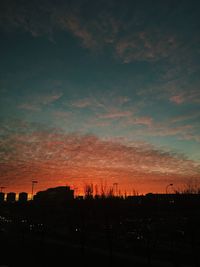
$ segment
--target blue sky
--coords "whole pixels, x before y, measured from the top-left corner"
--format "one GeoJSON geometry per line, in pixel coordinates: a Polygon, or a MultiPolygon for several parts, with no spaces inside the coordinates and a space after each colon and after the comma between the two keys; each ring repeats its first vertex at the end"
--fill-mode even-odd
{"type": "MultiPolygon", "coordinates": [[[[200,46],[199,23],[200,7],[198,1],[63,1],[25,1],[1,1],[0,22],[0,56],[1,60],[0,73],[1,115],[1,161],[3,170],[2,179],[3,183],[16,183],[21,189],[24,179],[20,179],[20,159],[27,149],[36,145],[44,155],[43,160],[48,166],[47,154],[53,155],[52,160],[57,161],[55,151],[43,149],[42,139],[36,140],[39,131],[48,134],[48,138],[53,138],[50,134],[56,131],[70,139],[71,134],[77,137],[72,142],[84,142],[86,136],[94,136],[107,147],[113,141],[119,149],[119,144],[123,144],[126,152],[128,148],[141,149],[141,158],[145,159],[144,146],[150,157],[156,150],[160,156],[160,162],[154,163],[160,165],[157,182],[169,176],[170,171],[163,166],[163,154],[168,153],[170,160],[178,157],[186,168],[179,167],[179,171],[174,170],[173,175],[183,175],[178,181],[184,183],[186,176],[199,179],[200,145],[200,74],[200,46]],[[16,170],[13,181],[10,177],[14,162],[16,170]],[[17,140],[21,147],[18,153],[15,145],[17,140]],[[23,135],[25,141],[19,141],[19,135],[23,135]]],[[[148,167],[141,175],[148,184],[154,174],[153,168],[148,167]],[[148,178],[149,173],[153,174],[148,178]]],[[[131,171],[127,176],[131,184],[132,171],[142,172],[126,165],[124,161],[117,164],[131,171]]],[[[96,160],[95,168],[102,169],[94,154],[87,164],[96,160]]],[[[25,161],[28,165],[33,159],[26,157],[25,161]]],[[[82,171],[81,166],[74,176],[78,176],[82,171]]],[[[150,190],[159,190],[155,183],[150,190]]],[[[51,183],[62,182],[61,177],[51,183]]],[[[112,175],[105,174],[109,182],[112,175]]],[[[123,184],[127,184],[118,177],[117,179],[123,184]]],[[[69,183],[75,179],[69,176],[69,183]]],[[[64,155],[71,152],[63,150],[64,155]]],[[[156,160],[152,155],[152,164],[156,160]]],[[[106,153],[113,153],[113,148],[106,153]]],[[[110,158],[110,169],[113,165],[110,158]]]]}

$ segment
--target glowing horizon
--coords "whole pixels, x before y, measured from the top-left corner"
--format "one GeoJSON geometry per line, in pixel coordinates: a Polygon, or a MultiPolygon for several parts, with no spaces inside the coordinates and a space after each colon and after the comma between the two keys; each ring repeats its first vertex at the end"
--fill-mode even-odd
{"type": "Polygon", "coordinates": [[[192,178],[197,180],[199,177],[199,165],[195,161],[186,159],[183,155],[156,148],[146,143],[132,142],[116,139],[100,139],[93,135],[70,134],[66,134],[53,129],[53,132],[47,131],[34,131],[31,127],[31,132],[27,133],[28,125],[26,125],[26,132],[22,127],[21,134],[16,134],[4,139],[4,146],[7,150],[4,156],[5,160],[1,162],[1,169],[4,174],[3,178],[10,188],[24,188],[28,188],[32,180],[38,180],[37,188],[44,188],[67,184],[80,188],[87,184],[97,184],[106,183],[110,186],[114,183],[118,183],[121,189],[128,192],[134,190],[140,193],[145,193],[157,190],[163,192],[167,183],[174,183],[177,189],[185,184],[187,180],[192,178]],[[12,177],[11,183],[7,181],[12,177]],[[12,143],[9,139],[12,138],[12,143]]]}

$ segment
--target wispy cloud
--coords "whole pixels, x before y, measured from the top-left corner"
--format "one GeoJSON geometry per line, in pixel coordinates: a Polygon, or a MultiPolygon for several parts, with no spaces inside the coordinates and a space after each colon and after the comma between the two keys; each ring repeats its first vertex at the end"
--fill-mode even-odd
{"type": "Polygon", "coordinates": [[[42,108],[43,107],[48,105],[56,101],[61,98],[63,94],[59,92],[60,93],[50,93],[46,94],[42,93],[41,94],[37,94],[27,97],[26,102],[22,103],[18,105],[18,108],[21,109],[32,111],[40,111],[42,108]]]}
{"type": "Polygon", "coordinates": [[[194,120],[195,119],[200,118],[200,111],[197,111],[193,112],[188,112],[185,114],[180,115],[178,116],[174,116],[172,119],[171,117],[171,122],[173,123],[182,122],[190,120],[194,120]]]}
{"type": "Polygon", "coordinates": [[[153,118],[148,116],[144,117],[139,117],[135,119],[134,123],[136,124],[140,124],[145,125],[150,127],[151,126],[153,122],[153,118]]]}
{"type": "Polygon", "coordinates": [[[191,125],[176,126],[172,126],[162,125],[163,126],[154,127],[151,132],[152,135],[161,136],[182,136],[187,133],[191,132],[193,130],[193,126],[191,125]]]}
{"type": "Polygon", "coordinates": [[[40,105],[33,104],[29,103],[25,103],[21,104],[17,107],[20,109],[30,111],[36,111],[36,112],[41,110],[41,109],[40,105]]]}
{"type": "Polygon", "coordinates": [[[72,100],[70,104],[72,107],[83,108],[98,108],[103,109],[108,111],[117,107],[119,108],[123,106],[125,104],[131,100],[126,96],[120,95],[118,95],[112,92],[109,93],[96,95],[90,96],[84,98],[72,100]]]}
{"type": "Polygon", "coordinates": [[[133,114],[132,113],[131,111],[119,111],[121,112],[117,111],[115,111],[108,113],[104,114],[100,114],[98,117],[102,119],[113,119],[124,118],[129,117],[133,114]]]}
{"type": "Polygon", "coordinates": [[[174,36],[167,35],[163,35],[160,31],[160,34],[158,28],[157,31],[153,32],[136,32],[133,36],[133,34],[121,39],[117,42],[116,43],[116,54],[121,58],[124,63],[128,63],[136,60],[137,61],[154,61],[163,58],[165,58],[170,55],[170,53],[176,49],[178,45],[176,40],[174,36]],[[152,34],[154,37],[154,39],[152,39],[152,34]]]}
{"type": "Polygon", "coordinates": [[[73,101],[71,104],[73,107],[82,108],[84,108],[92,106],[96,104],[96,101],[92,100],[94,99],[88,98],[83,98],[85,99],[81,99],[73,101]]]}
{"type": "Polygon", "coordinates": [[[162,3],[162,7],[165,6],[165,9],[161,8],[161,5],[157,3],[155,10],[150,7],[146,1],[141,5],[135,2],[133,9],[133,16],[129,16],[129,6],[125,3],[116,3],[112,1],[107,3],[101,1],[94,5],[93,1],[77,1],[73,2],[65,1],[56,5],[42,1],[39,6],[32,2],[23,3],[24,6],[16,5],[15,1],[10,0],[9,5],[6,0],[2,5],[2,11],[0,14],[2,22],[0,26],[4,28],[21,28],[30,33],[36,37],[44,34],[52,36],[54,31],[58,30],[62,30],[70,32],[82,42],[83,46],[90,49],[99,48],[103,48],[108,46],[112,48],[113,54],[125,63],[128,63],[137,60],[153,61],[167,57],[173,53],[181,43],[179,35],[175,34],[173,28],[166,30],[164,26],[161,32],[160,25],[153,20],[150,22],[149,17],[154,18],[155,12],[161,13],[170,24],[170,20],[174,19],[174,26],[176,26],[176,13],[179,13],[179,7],[173,10],[174,15],[173,19],[169,17],[170,6],[167,4],[162,3]],[[89,6],[91,10],[91,14],[85,15],[85,10],[89,6]],[[112,12],[113,6],[119,12],[112,12]]]}
{"type": "Polygon", "coordinates": [[[183,134],[183,135],[182,139],[186,140],[190,140],[198,142],[200,142],[200,135],[198,134],[190,133],[187,133],[183,134]]]}
{"type": "Polygon", "coordinates": [[[93,35],[89,30],[87,26],[82,22],[80,20],[77,16],[71,14],[65,17],[61,17],[59,21],[60,24],[63,28],[68,30],[72,32],[74,35],[82,40],[84,46],[88,48],[92,48],[97,46],[97,43],[93,35]]]}
{"type": "Polygon", "coordinates": [[[55,117],[59,119],[68,119],[71,115],[72,113],[71,112],[67,112],[62,110],[56,110],[52,112],[55,117]]]}
{"type": "Polygon", "coordinates": [[[141,125],[149,127],[152,127],[154,123],[154,121],[152,117],[150,116],[141,116],[136,113],[130,112],[126,114],[128,115],[126,116],[124,116],[124,120],[121,123],[123,127],[130,126],[141,125]]]}
{"type": "Polygon", "coordinates": [[[182,104],[184,101],[184,99],[182,95],[175,95],[170,97],[170,101],[175,103],[176,104],[182,104]]]}
{"type": "Polygon", "coordinates": [[[174,95],[170,97],[170,101],[174,102],[175,104],[190,103],[195,103],[200,104],[200,93],[199,89],[194,89],[192,90],[186,91],[186,90],[183,92],[177,95],[174,95]]]}
{"type": "MultiPolygon", "coordinates": [[[[144,136],[151,136],[170,137],[175,137],[179,139],[184,139],[184,136],[189,135],[193,135],[195,131],[195,128],[193,124],[185,123],[187,124],[176,124],[176,121],[173,121],[173,119],[167,120],[159,123],[154,121],[150,118],[145,121],[144,119],[144,124],[146,123],[147,127],[145,133],[139,129],[134,131],[136,132],[134,133],[140,134],[144,136]]],[[[141,125],[143,120],[141,118],[141,125]]],[[[139,120],[138,124],[140,121],[140,119],[137,120],[139,120]]]]}

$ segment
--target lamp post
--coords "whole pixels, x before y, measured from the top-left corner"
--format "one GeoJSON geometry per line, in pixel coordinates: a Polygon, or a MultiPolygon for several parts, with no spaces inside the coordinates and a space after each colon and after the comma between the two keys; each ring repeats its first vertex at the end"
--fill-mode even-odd
{"type": "Polygon", "coordinates": [[[118,196],[118,183],[113,183],[113,188],[115,197],[116,196],[118,196]]]}
{"type": "Polygon", "coordinates": [[[32,182],[32,186],[31,199],[33,200],[34,186],[37,182],[38,184],[38,181],[34,180],[32,182]]]}
{"type": "Polygon", "coordinates": [[[78,196],[76,195],[77,193],[75,192],[78,192],[78,187],[75,187],[73,188],[74,192],[74,196],[78,196]]]}
{"type": "Polygon", "coordinates": [[[3,189],[7,188],[3,186],[0,187],[0,192],[3,192],[3,189]]]}
{"type": "Polygon", "coordinates": [[[168,187],[173,186],[173,184],[171,183],[167,185],[166,188],[166,194],[168,194],[168,187]]]}

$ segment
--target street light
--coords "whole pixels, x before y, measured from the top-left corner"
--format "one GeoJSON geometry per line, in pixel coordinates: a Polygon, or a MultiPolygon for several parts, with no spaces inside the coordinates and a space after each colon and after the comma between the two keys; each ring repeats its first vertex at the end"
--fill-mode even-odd
{"type": "Polygon", "coordinates": [[[34,180],[32,182],[32,194],[31,192],[32,197],[31,197],[33,201],[33,198],[34,186],[37,182],[38,184],[38,181],[34,180]]]}
{"type": "Polygon", "coordinates": [[[0,187],[0,192],[3,192],[3,189],[7,188],[3,186],[0,187]]]}
{"type": "Polygon", "coordinates": [[[114,195],[117,196],[118,196],[118,183],[113,183],[113,187],[114,195]]]}
{"type": "Polygon", "coordinates": [[[78,193],[78,187],[75,187],[73,188],[74,192],[74,196],[78,196],[76,194],[77,191],[78,193]]]}
{"type": "Polygon", "coordinates": [[[173,186],[172,182],[170,185],[169,183],[166,187],[166,194],[168,194],[168,187],[173,186]]]}

